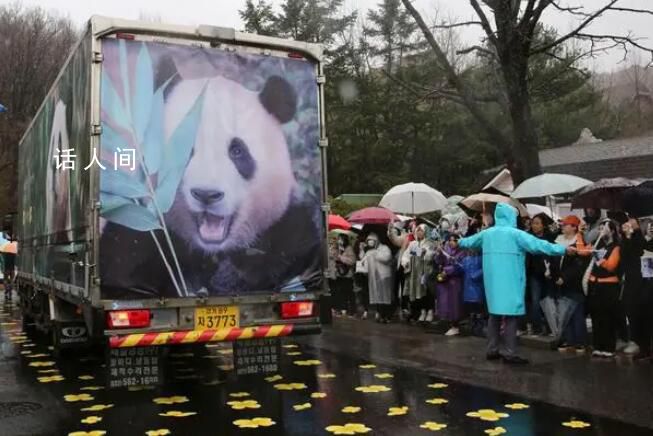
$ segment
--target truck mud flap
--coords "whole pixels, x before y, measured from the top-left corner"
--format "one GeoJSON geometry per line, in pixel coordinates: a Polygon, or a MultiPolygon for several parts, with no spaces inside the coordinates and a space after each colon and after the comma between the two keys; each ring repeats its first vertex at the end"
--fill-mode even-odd
{"type": "Polygon", "coordinates": [[[235,370],[237,376],[243,376],[265,374],[278,373],[281,355],[281,340],[278,338],[264,338],[234,342],[233,347],[234,354],[233,357],[235,370]]]}
{"type": "Polygon", "coordinates": [[[121,388],[137,386],[159,386],[164,384],[164,360],[166,352],[165,347],[132,347],[123,349],[107,348],[106,357],[106,375],[107,387],[112,388],[121,388]]]}
{"type": "Polygon", "coordinates": [[[79,321],[55,321],[53,324],[54,346],[59,349],[85,347],[90,345],[90,336],[86,325],[83,320],[79,321]]]}

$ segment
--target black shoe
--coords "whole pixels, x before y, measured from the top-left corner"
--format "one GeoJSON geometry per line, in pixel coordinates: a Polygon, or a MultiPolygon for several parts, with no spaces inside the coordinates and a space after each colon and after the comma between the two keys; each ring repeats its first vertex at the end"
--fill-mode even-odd
{"type": "Polygon", "coordinates": [[[518,356],[514,356],[510,357],[503,357],[503,362],[507,364],[516,365],[525,365],[530,363],[528,359],[522,358],[518,356]]]}
{"type": "Polygon", "coordinates": [[[486,354],[486,359],[489,361],[493,361],[501,359],[502,356],[498,353],[490,353],[486,354]]]}

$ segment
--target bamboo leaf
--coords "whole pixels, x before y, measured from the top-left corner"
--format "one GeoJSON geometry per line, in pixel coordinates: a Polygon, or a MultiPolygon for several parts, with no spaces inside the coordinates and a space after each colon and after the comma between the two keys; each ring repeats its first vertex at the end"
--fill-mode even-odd
{"type": "Polygon", "coordinates": [[[141,44],[141,48],[138,55],[136,67],[135,87],[132,98],[132,117],[133,125],[139,145],[143,140],[150,120],[154,97],[154,72],[152,66],[152,61],[145,44],[141,44]]]}
{"type": "Polygon", "coordinates": [[[145,231],[156,230],[161,228],[158,218],[146,208],[135,204],[127,204],[107,212],[102,216],[107,220],[138,231],[145,231]]]}

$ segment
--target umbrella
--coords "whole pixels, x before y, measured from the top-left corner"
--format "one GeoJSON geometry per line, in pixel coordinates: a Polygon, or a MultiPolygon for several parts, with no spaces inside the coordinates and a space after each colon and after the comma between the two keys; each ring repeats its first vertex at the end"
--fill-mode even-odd
{"type": "Polygon", "coordinates": [[[398,220],[398,217],[391,211],[382,207],[369,207],[353,212],[348,218],[350,222],[356,224],[382,224],[386,225],[390,223],[398,220]]]}
{"type": "Polygon", "coordinates": [[[544,197],[575,192],[588,185],[592,184],[592,181],[571,175],[548,173],[530,178],[520,184],[511,195],[514,198],[535,198],[544,197]]]}
{"type": "Polygon", "coordinates": [[[572,209],[590,208],[612,210],[622,210],[622,193],[629,188],[639,185],[641,181],[632,180],[621,177],[615,178],[605,178],[583,188],[576,194],[572,200],[572,209]]]}
{"type": "Polygon", "coordinates": [[[469,196],[462,200],[459,205],[469,210],[477,212],[484,212],[488,204],[506,203],[516,208],[519,212],[520,216],[528,216],[528,211],[518,200],[509,197],[496,194],[486,193],[477,193],[469,196]]]}
{"type": "Polygon", "coordinates": [[[351,229],[351,224],[341,216],[333,214],[328,215],[328,228],[330,231],[336,229],[347,230],[351,229]]]}
{"type": "Polygon", "coordinates": [[[0,246],[0,253],[18,254],[17,253],[17,242],[13,241],[15,242],[7,242],[0,246]]]}
{"type": "Polygon", "coordinates": [[[328,232],[331,234],[335,234],[339,235],[341,234],[349,237],[353,237],[357,236],[357,233],[353,231],[349,230],[335,229],[328,232]]]}
{"type": "Polygon", "coordinates": [[[624,191],[622,195],[623,210],[635,216],[642,217],[653,215],[653,180],[649,180],[637,186],[624,191]]]}
{"type": "Polygon", "coordinates": [[[423,214],[438,211],[444,209],[447,205],[447,199],[443,194],[427,185],[422,183],[411,183],[413,182],[395,186],[388,191],[380,201],[379,206],[384,207],[394,212],[415,215],[423,214]]]}
{"type": "Polygon", "coordinates": [[[533,217],[540,214],[544,214],[552,220],[556,221],[560,220],[558,214],[552,212],[551,208],[544,206],[530,203],[525,205],[527,209],[529,216],[533,217]]]}
{"type": "Polygon", "coordinates": [[[0,105],[0,113],[5,112],[6,112],[7,108],[6,110],[6,107],[1,104],[0,105]]]}

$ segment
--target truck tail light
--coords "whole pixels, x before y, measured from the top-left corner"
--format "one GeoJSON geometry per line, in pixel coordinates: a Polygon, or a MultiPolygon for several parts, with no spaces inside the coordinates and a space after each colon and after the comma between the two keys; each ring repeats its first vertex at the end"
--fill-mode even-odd
{"type": "Polygon", "coordinates": [[[119,311],[109,311],[107,314],[107,323],[109,328],[142,328],[150,326],[151,318],[150,310],[121,310],[119,311]]]}
{"type": "Polygon", "coordinates": [[[281,304],[281,319],[287,319],[296,318],[309,317],[313,315],[314,307],[314,303],[311,301],[301,301],[299,302],[286,302],[281,304]]]}
{"type": "Polygon", "coordinates": [[[290,52],[286,55],[290,58],[297,59],[304,59],[304,58],[303,54],[296,52],[290,52]]]}
{"type": "Polygon", "coordinates": [[[135,35],[134,34],[122,33],[116,33],[116,38],[119,39],[129,40],[133,40],[135,39],[135,35]]]}

